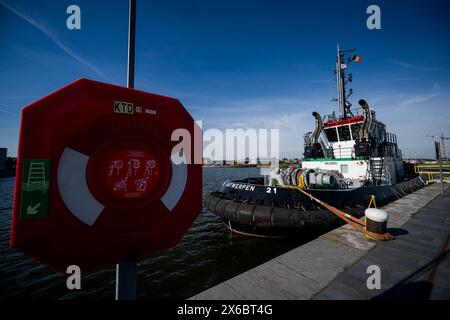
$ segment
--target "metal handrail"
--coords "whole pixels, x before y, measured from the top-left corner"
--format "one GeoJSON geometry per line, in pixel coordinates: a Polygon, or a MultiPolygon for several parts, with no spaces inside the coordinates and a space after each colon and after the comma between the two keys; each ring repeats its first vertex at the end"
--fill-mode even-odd
{"type": "MultiPolygon", "coordinates": [[[[427,182],[436,181],[440,181],[441,179],[440,173],[436,173],[424,172],[420,174],[423,175],[425,175],[426,179],[427,182]]],[[[445,176],[443,172],[443,175],[442,180],[445,182],[449,181],[450,183],[450,176],[445,176]]]]}
{"type": "MultiPolygon", "coordinates": [[[[415,173],[419,174],[422,173],[439,173],[439,167],[441,167],[437,164],[427,164],[425,165],[415,165],[415,173]]],[[[443,164],[442,167],[443,170],[449,170],[447,171],[443,171],[443,174],[450,174],[450,164],[443,164]]]]}
{"type": "Polygon", "coordinates": [[[439,164],[427,164],[425,165],[415,165],[415,173],[420,175],[424,179],[425,179],[427,183],[432,182],[436,182],[441,181],[446,183],[450,181],[450,164],[445,164],[441,165],[441,169],[439,164]]]}

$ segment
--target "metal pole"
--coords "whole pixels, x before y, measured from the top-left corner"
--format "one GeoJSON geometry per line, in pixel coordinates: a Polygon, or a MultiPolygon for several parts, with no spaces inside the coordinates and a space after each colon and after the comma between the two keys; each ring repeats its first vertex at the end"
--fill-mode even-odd
{"type": "Polygon", "coordinates": [[[439,159],[439,164],[440,180],[442,188],[442,195],[444,196],[445,191],[443,178],[443,174],[442,163],[441,159],[439,159]]]}
{"type": "MultiPolygon", "coordinates": [[[[136,260],[122,262],[116,265],[116,300],[135,300],[137,297],[136,285],[137,273],[137,264],[136,260]]],[[[135,54],[135,38],[136,16],[136,0],[129,0],[129,23],[128,46],[128,56],[127,79],[127,88],[134,88],[135,54]]]]}
{"type": "Polygon", "coordinates": [[[137,268],[137,264],[136,259],[128,262],[122,262],[116,265],[116,300],[135,300],[137,297],[136,288],[137,268]]]}
{"type": "Polygon", "coordinates": [[[345,112],[345,103],[343,91],[342,67],[341,52],[338,44],[337,46],[337,58],[336,67],[337,81],[337,85],[338,101],[341,117],[345,118],[346,117],[345,112]]]}
{"type": "Polygon", "coordinates": [[[442,188],[442,194],[444,197],[444,189],[445,191],[443,178],[442,161],[442,155],[441,146],[439,141],[435,141],[435,143],[436,157],[438,161],[439,167],[440,180],[442,188]]]}
{"type": "Polygon", "coordinates": [[[136,18],[136,0],[129,0],[129,19],[128,54],[128,59],[127,82],[127,88],[134,88],[135,58],[135,40],[136,18]]]}
{"type": "Polygon", "coordinates": [[[441,139],[442,149],[442,154],[443,152],[442,158],[446,160],[447,162],[448,158],[447,151],[446,147],[445,140],[449,140],[450,138],[450,137],[443,136],[445,135],[442,132],[440,139],[441,139]]]}
{"type": "Polygon", "coordinates": [[[445,194],[444,181],[443,176],[442,159],[441,160],[442,156],[442,152],[440,150],[439,164],[440,180],[442,188],[442,196],[446,195],[445,194]]]}

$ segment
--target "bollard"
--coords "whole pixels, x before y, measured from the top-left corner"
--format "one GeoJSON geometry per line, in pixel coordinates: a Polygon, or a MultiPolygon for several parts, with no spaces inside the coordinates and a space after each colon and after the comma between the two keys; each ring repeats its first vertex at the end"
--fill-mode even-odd
{"type": "Polygon", "coordinates": [[[388,213],[382,210],[375,208],[369,208],[365,210],[365,217],[366,231],[378,235],[383,235],[387,233],[387,222],[389,217],[388,213]]]}

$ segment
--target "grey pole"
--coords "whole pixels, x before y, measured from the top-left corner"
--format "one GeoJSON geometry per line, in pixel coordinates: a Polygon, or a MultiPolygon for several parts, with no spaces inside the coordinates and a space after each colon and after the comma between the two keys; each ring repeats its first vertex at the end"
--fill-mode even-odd
{"type": "Polygon", "coordinates": [[[444,197],[444,191],[445,191],[443,178],[442,161],[442,157],[441,146],[439,141],[434,141],[436,154],[436,158],[438,162],[439,167],[439,171],[440,179],[442,190],[442,194],[444,197]]]}
{"type": "MultiPolygon", "coordinates": [[[[137,297],[136,283],[137,275],[137,264],[136,260],[122,262],[116,265],[116,300],[135,300],[137,297]]],[[[127,88],[134,88],[135,55],[135,38],[136,16],[136,0],[129,0],[129,23],[128,46],[128,56],[127,79],[127,88]]]]}
{"type": "Polygon", "coordinates": [[[134,88],[135,58],[135,40],[136,18],[136,0],[129,0],[129,19],[128,52],[128,60],[127,83],[127,88],[134,88]]]}
{"type": "Polygon", "coordinates": [[[137,264],[136,259],[128,262],[122,262],[116,265],[116,300],[135,300],[137,297],[136,287],[137,269],[137,264]]]}
{"type": "Polygon", "coordinates": [[[443,132],[440,137],[442,146],[442,159],[446,159],[444,160],[448,161],[447,151],[446,147],[445,140],[449,140],[450,138],[450,137],[444,136],[443,132]]]}
{"type": "Polygon", "coordinates": [[[440,146],[438,141],[437,143],[439,146],[439,155],[438,159],[439,167],[440,179],[442,190],[442,196],[446,195],[445,194],[445,191],[443,175],[442,160],[442,155],[441,144],[440,146]]]}

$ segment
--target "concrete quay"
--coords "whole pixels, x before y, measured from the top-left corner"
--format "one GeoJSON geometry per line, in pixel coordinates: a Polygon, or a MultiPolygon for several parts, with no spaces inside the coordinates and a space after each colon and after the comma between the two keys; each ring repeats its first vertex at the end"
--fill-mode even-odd
{"type": "Polygon", "coordinates": [[[343,226],[323,235],[316,239],[190,298],[194,300],[242,299],[269,300],[286,299],[290,300],[305,299],[356,299],[360,300],[377,299],[450,299],[450,260],[449,249],[450,213],[450,195],[446,189],[446,196],[441,196],[441,184],[432,184],[383,207],[389,214],[388,231],[395,237],[391,241],[375,242],[368,239],[348,225],[343,226]],[[372,273],[368,273],[368,266],[378,266],[380,271],[380,288],[368,289],[367,282],[372,273]]]}

